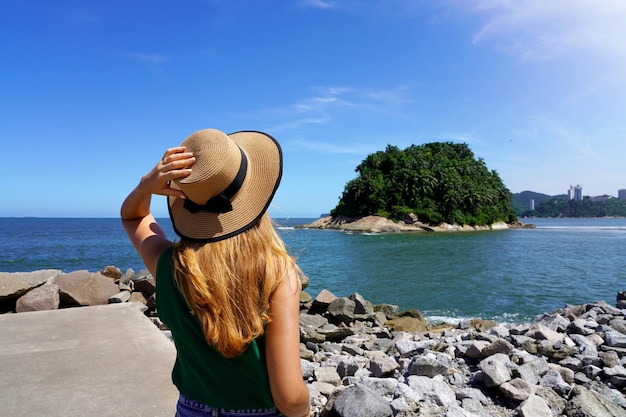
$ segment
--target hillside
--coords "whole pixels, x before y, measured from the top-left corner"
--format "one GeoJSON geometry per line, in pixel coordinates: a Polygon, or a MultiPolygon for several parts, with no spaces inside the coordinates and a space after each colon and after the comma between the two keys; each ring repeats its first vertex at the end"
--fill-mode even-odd
{"type": "Polygon", "coordinates": [[[566,199],[567,197],[565,194],[561,195],[553,196],[546,194],[536,192],[532,191],[522,191],[524,192],[516,193],[512,194],[511,205],[515,212],[518,216],[522,213],[530,209],[530,201],[534,199],[535,207],[542,203],[554,198],[562,199],[566,199]]]}

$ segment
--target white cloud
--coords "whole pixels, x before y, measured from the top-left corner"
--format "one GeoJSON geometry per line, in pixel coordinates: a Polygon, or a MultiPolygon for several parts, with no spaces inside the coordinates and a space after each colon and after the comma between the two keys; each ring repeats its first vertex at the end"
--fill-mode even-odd
{"type": "Polygon", "coordinates": [[[164,55],[160,54],[133,53],[126,53],[125,56],[130,59],[142,62],[146,62],[152,64],[158,65],[166,62],[168,60],[164,55]]]}
{"type": "Polygon", "coordinates": [[[598,53],[609,57],[622,59],[626,53],[626,23],[626,3],[622,0],[455,0],[442,2],[446,7],[477,15],[487,20],[475,34],[472,41],[476,44],[487,44],[525,60],[543,60],[557,58],[567,54],[580,53],[598,53]]]}
{"type": "Polygon", "coordinates": [[[327,117],[321,117],[319,118],[309,118],[293,119],[279,125],[275,126],[268,130],[272,132],[278,132],[297,129],[307,125],[316,125],[325,123],[331,119],[327,117]]]}
{"type": "Polygon", "coordinates": [[[301,0],[300,3],[303,6],[307,7],[311,7],[321,9],[327,9],[334,8],[335,4],[334,2],[321,0],[301,0]]]}
{"type": "Polygon", "coordinates": [[[290,107],[298,111],[316,112],[323,113],[350,109],[378,111],[405,104],[410,101],[408,93],[410,88],[404,87],[398,87],[386,89],[359,89],[347,87],[319,87],[314,90],[317,94],[311,97],[305,98],[290,107]]]}
{"type": "Polygon", "coordinates": [[[288,144],[299,148],[320,153],[331,154],[341,154],[364,155],[373,152],[371,146],[360,143],[353,143],[349,144],[343,143],[331,143],[318,141],[302,140],[291,140],[288,144]]]}

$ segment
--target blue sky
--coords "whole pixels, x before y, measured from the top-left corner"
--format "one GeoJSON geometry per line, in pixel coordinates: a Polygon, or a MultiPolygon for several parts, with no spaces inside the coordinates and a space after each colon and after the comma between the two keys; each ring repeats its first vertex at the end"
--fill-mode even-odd
{"type": "MultiPolygon", "coordinates": [[[[3,150],[0,174],[4,181],[0,217],[19,216],[64,217],[115,217],[125,196],[165,152],[197,129],[212,127],[223,131],[262,130],[276,137],[282,144],[285,160],[283,181],[269,212],[275,217],[315,217],[335,207],[347,181],[355,177],[355,168],[368,154],[384,149],[388,143],[401,148],[436,141],[464,142],[498,174],[513,193],[528,190],[561,195],[572,185],[581,184],[584,195],[613,195],[626,186],[626,2],[620,0],[425,0],[188,0],[177,2],[158,0],[66,0],[3,0],[0,6],[0,138],[3,150]]],[[[164,197],[154,198],[154,215],[167,216],[164,197]]]]}

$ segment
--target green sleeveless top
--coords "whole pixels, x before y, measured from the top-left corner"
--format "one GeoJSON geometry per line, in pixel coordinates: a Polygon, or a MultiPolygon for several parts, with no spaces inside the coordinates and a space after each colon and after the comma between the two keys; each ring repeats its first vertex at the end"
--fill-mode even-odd
{"type": "Polygon", "coordinates": [[[178,288],[174,279],[172,263],[173,247],[163,251],[158,261],[156,275],[156,302],[159,318],[170,328],[177,352],[177,356],[172,373],[173,383],[183,395],[212,407],[236,410],[270,408],[274,407],[270,389],[266,365],[263,338],[253,341],[240,357],[227,359],[207,343],[199,321],[190,311],[184,297],[178,288]]]}

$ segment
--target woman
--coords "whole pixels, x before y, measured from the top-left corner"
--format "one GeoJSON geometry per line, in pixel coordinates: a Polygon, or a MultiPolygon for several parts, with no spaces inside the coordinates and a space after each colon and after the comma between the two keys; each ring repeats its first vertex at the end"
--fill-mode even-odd
{"type": "Polygon", "coordinates": [[[167,150],[162,159],[140,182],[125,200],[121,208],[122,223],[133,244],[157,282],[157,310],[162,321],[170,328],[177,350],[172,378],[180,393],[177,409],[177,417],[204,416],[289,416],[300,417],[309,415],[309,393],[301,374],[299,344],[299,275],[303,273],[287,253],[266,212],[282,176],[282,154],[279,144],[269,135],[258,132],[239,132],[227,135],[217,130],[207,129],[194,133],[179,146],[167,150]],[[152,194],[167,196],[170,219],[180,240],[176,243],[170,242],[149,211],[152,194]]]}

